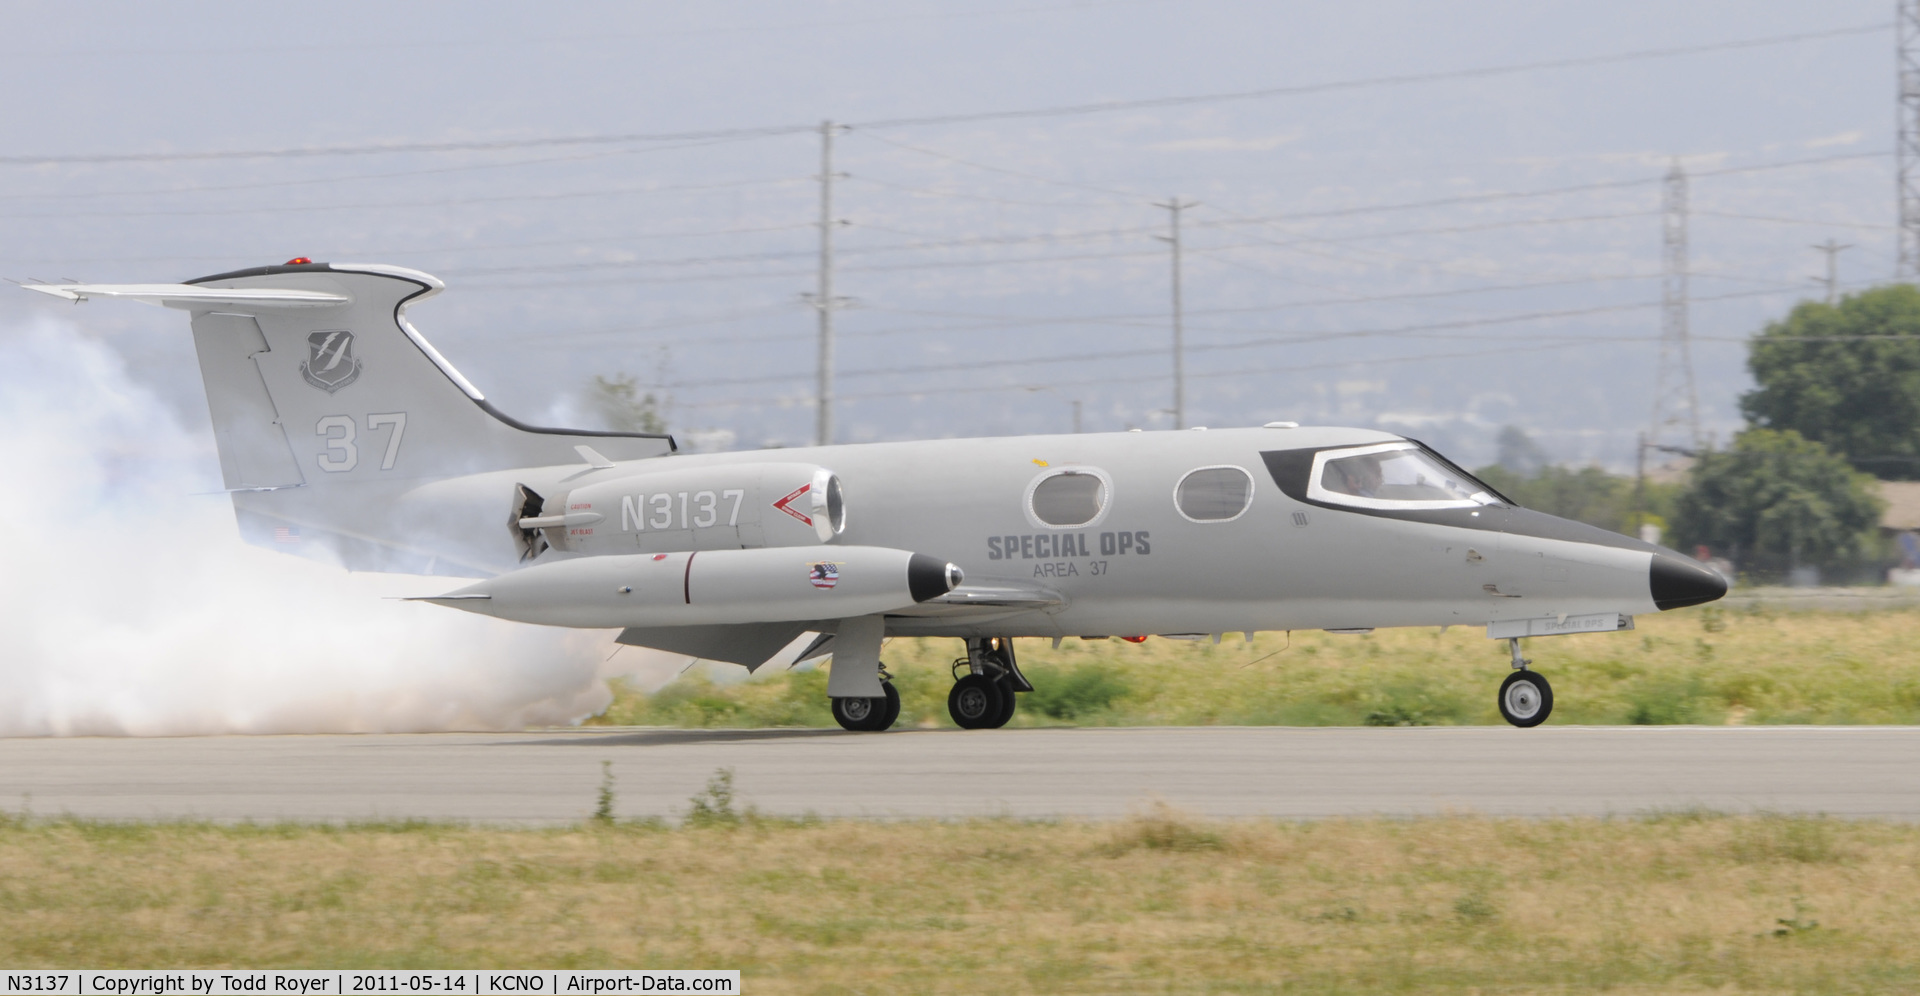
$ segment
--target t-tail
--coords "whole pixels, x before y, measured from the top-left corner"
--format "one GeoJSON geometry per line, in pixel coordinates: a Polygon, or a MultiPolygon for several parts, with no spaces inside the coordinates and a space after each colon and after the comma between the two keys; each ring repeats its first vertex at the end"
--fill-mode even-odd
{"type": "Polygon", "coordinates": [[[79,302],[95,297],[132,299],[188,311],[222,469],[243,537],[253,543],[339,562],[350,569],[470,575],[495,573],[515,563],[511,533],[496,521],[477,534],[473,523],[448,521],[447,504],[414,500],[424,488],[448,498],[450,482],[474,480],[473,495],[495,494],[496,509],[475,508],[474,514],[503,519],[528,509],[507,507],[514,489],[491,478],[514,470],[657,458],[676,449],[667,435],[544,428],[523,424],[497,409],[408,322],[406,308],[444,289],[441,281],[425,273],[396,266],[296,262],[235,271],[174,284],[134,285],[40,284],[28,288],[79,302]],[[467,539],[449,548],[449,536],[467,539]]]}

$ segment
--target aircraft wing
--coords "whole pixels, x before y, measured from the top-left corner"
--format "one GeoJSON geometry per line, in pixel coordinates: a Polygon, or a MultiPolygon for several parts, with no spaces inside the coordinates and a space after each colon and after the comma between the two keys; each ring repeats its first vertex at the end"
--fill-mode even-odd
{"type": "Polygon", "coordinates": [[[94,297],[129,300],[186,310],[211,308],[223,305],[274,308],[329,307],[352,303],[347,295],[308,289],[228,288],[180,284],[72,284],[22,284],[24,288],[79,303],[94,297]]]}

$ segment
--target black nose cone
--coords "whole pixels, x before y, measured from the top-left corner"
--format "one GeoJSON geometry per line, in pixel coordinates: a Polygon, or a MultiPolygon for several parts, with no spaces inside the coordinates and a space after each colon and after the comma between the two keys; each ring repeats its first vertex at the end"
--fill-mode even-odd
{"type": "Polygon", "coordinates": [[[1663,611],[1712,601],[1723,597],[1727,590],[1727,581],[1719,573],[1699,563],[1680,557],[1655,553],[1650,566],[1649,579],[1651,595],[1656,606],[1663,611]]]}

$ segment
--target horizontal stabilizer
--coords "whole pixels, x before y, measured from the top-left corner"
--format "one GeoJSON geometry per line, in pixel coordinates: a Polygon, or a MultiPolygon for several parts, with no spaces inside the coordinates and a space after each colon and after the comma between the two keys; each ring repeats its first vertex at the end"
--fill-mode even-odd
{"type": "Polygon", "coordinates": [[[94,297],[134,301],[187,310],[212,308],[221,306],[276,309],[290,308],[332,307],[350,304],[352,299],[346,295],[317,290],[282,288],[228,288],[200,286],[185,284],[23,284],[24,288],[79,303],[94,297]]]}

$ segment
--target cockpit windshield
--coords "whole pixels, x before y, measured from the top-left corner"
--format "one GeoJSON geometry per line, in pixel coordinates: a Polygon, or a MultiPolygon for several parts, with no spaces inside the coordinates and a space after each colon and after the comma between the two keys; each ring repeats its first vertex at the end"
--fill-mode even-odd
{"type": "Polygon", "coordinates": [[[1428,509],[1476,507],[1500,502],[1485,486],[1411,442],[1395,442],[1317,453],[1308,493],[1310,498],[1331,503],[1382,509],[1428,509]]]}

